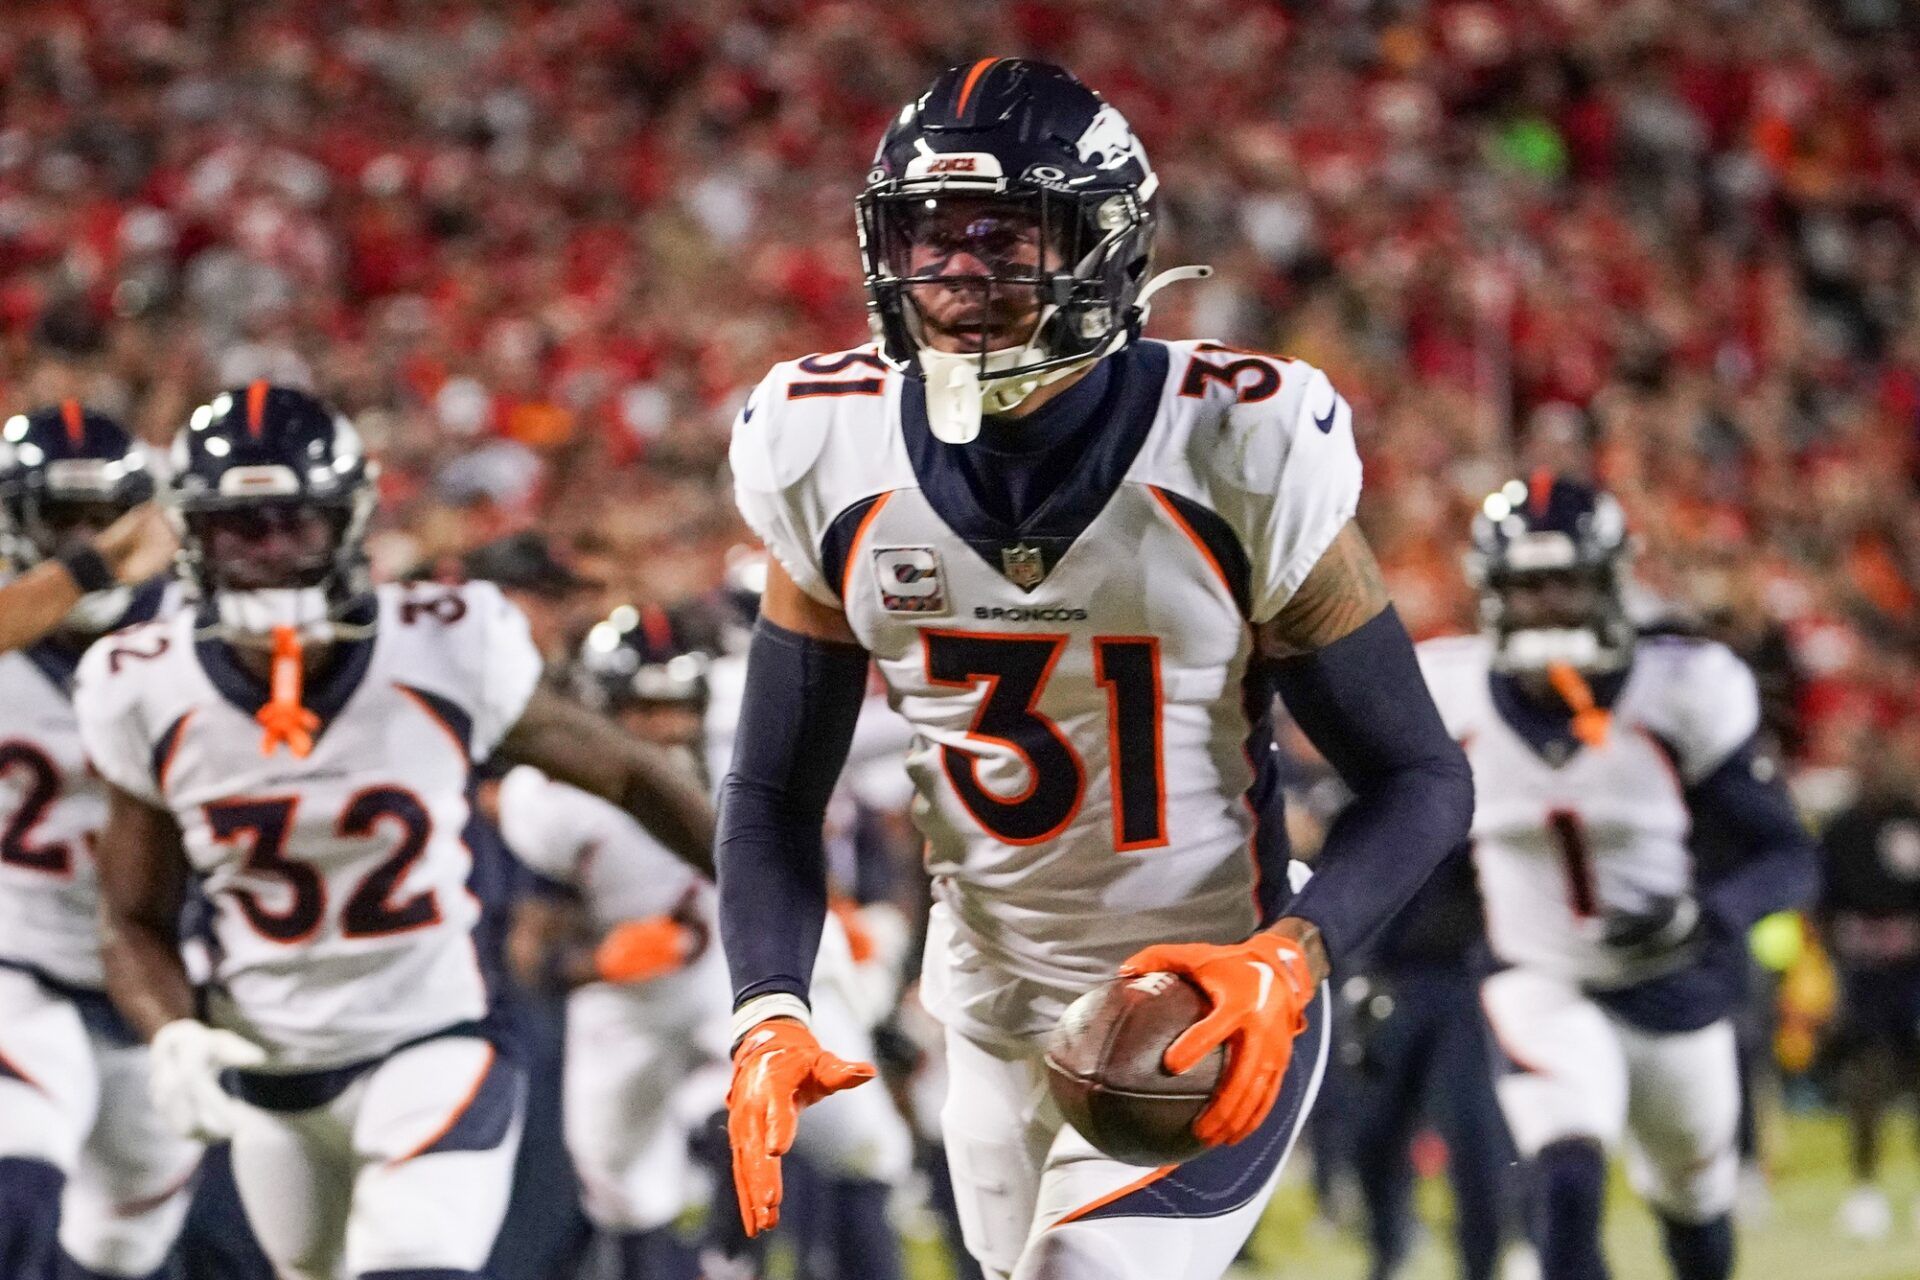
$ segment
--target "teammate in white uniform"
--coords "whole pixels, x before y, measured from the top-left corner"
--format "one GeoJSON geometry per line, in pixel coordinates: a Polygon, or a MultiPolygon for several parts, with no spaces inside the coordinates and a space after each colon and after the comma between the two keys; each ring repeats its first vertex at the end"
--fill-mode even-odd
{"type": "MultiPolygon", "coordinates": [[[[517,967],[529,983],[577,988],[569,999],[564,1097],[566,1136],[591,1221],[617,1241],[624,1275],[642,1279],[690,1273],[694,1258],[668,1228],[700,1192],[687,1147],[693,1130],[720,1109],[725,1094],[729,1003],[723,956],[714,942],[713,890],[626,815],[598,798],[522,767],[500,784],[496,807],[508,844],[544,885],[517,909],[511,947],[517,967]]],[[[573,671],[573,684],[584,703],[618,719],[630,732],[698,760],[711,725],[709,677],[716,662],[676,632],[686,629],[662,609],[619,609],[589,632],[573,671]]],[[[885,1215],[889,1191],[910,1169],[911,1137],[886,1094],[873,1091],[834,1099],[803,1122],[797,1148],[828,1177],[838,1224],[864,1223],[865,1229],[836,1232],[834,1269],[879,1279],[900,1274],[899,1246],[885,1215]]],[[[823,954],[822,1034],[842,1053],[871,1053],[870,1025],[852,1010],[853,960],[837,921],[823,954]]],[[[721,1225],[709,1240],[709,1266],[748,1266],[739,1238],[721,1225]]],[[[734,1214],[728,1186],[724,1212],[734,1214]]]]}
{"type": "MultiPolygon", "coordinates": [[[[160,1268],[180,1229],[200,1146],[165,1129],[145,1104],[147,1052],[108,1002],[100,953],[93,844],[106,810],[104,788],[86,766],[71,700],[73,671],[88,643],[118,626],[145,621],[171,602],[164,579],[126,586],[100,549],[114,544],[106,531],[129,514],[145,528],[153,486],[144,454],[118,421],[69,401],[8,419],[0,431],[0,498],[7,560],[24,575],[0,590],[0,614],[34,613],[38,594],[58,625],[7,637],[23,646],[0,654],[0,1202],[0,1275],[52,1275],[56,1228],[66,1276],[146,1277],[160,1268]]],[[[146,575],[162,568],[172,540],[163,537],[129,566],[122,524],[119,572],[146,575]]]]}
{"type": "Polygon", "coordinates": [[[1501,968],[1482,987],[1483,1002],[1505,1060],[1498,1094],[1520,1153],[1535,1164],[1543,1211],[1542,1270],[1557,1280],[1593,1280],[1606,1274],[1599,1243],[1605,1152],[1627,1141],[1635,1184],[1659,1214],[1680,1280],[1722,1280],[1731,1272],[1739,1089],[1731,1011],[1741,981],[1745,930],[1763,914],[1795,904],[1811,890],[1814,854],[1770,761],[1755,751],[1759,706],[1752,675],[1723,645],[1680,637],[1637,638],[1621,600],[1628,541],[1622,511],[1609,495],[1545,474],[1492,494],[1475,523],[1473,569],[1483,589],[1485,635],[1424,643],[1420,658],[1450,732],[1463,742],[1478,785],[1472,840],[1492,951],[1501,968]]]}
{"type": "Polygon", "coordinates": [[[720,912],[737,1001],[730,1120],[736,1175],[751,1230],[777,1219],[780,1165],[800,1108],[869,1075],[825,1051],[808,1031],[806,995],[825,898],[819,819],[848,746],[872,658],[917,738],[908,761],[937,896],[922,993],[945,1027],[952,1085],[942,1118],[968,1249],[991,1276],[1201,1279],[1222,1275],[1255,1222],[1317,1086],[1327,1047],[1320,980],[1402,904],[1465,831],[1471,796],[1465,763],[1440,724],[1353,516],[1361,478],[1349,410],[1317,369],[1204,342],[1135,342],[1144,317],[1156,178],[1122,116],[1058,66],[991,58],[942,74],[888,129],[859,207],[876,346],[777,365],[743,409],[731,451],[740,509],[776,558],[750,656],[739,741],[722,796],[720,912]],[[1214,1011],[1167,1054],[1176,1072],[1226,1042],[1230,1063],[1195,1134],[1219,1148],[1183,1165],[1149,1172],[1100,1156],[1047,1103],[1039,1041],[1070,1001],[1122,967],[1186,973],[1209,995],[1214,1011]],[[1292,900],[1264,724],[1275,687],[1358,793],[1314,880],[1292,900]]]}
{"type": "Polygon", "coordinates": [[[372,473],[351,424],[306,393],[256,382],[197,409],[173,448],[172,502],[182,518],[183,562],[203,604],[100,642],[83,659],[75,697],[83,743],[109,790],[100,854],[104,955],[109,991],[130,1023],[152,1041],[154,1109],[180,1132],[204,1138],[232,1131],[235,1178],[257,1236],[285,1280],[474,1276],[484,1263],[504,1212],[519,1124],[520,1074],[488,1037],[489,985],[472,937],[482,906],[468,887],[474,860],[464,839],[472,765],[497,752],[619,802],[697,867],[709,865],[709,806],[697,783],[658,751],[537,685],[540,666],[523,617],[489,585],[369,588],[362,543],[373,503],[372,473]],[[198,1006],[180,960],[176,923],[192,876],[211,903],[212,984],[198,1006]],[[221,1069],[237,1068],[237,1099],[221,1090],[221,1069]]]}

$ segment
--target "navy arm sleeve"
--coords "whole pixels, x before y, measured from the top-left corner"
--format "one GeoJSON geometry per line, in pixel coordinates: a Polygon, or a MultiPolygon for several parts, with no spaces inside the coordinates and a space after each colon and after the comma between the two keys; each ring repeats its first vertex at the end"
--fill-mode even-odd
{"type": "Polygon", "coordinates": [[[1445,729],[1398,614],[1391,606],[1354,632],[1313,652],[1274,663],[1272,683],[1301,729],[1348,786],[1354,798],[1331,825],[1311,878],[1287,911],[1318,926],[1335,969],[1358,952],[1401,910],[1444,859],[1467,840],[1473,808],[1472,775],[1464,754],[1445,729]]]}
{"type": "Polygon", "coordinates": [[[752,638],[733,762],[721,789],[716,846],[720,926],[737,1005],[753,997],[779,992],[806,999],[827,908],[827,863],[822,829],[828,802],[846,760],[865,693],[869,657],[861,647],[802,636],[761,619],[752,638]]]}
{"type": "Polygon", "coordinates": [[[1739,934],[1770,913],[1810,903],[1817,891],[1819,856],[1815,843],[1802,824],[1776,768],[1751,739],[1686,792],[1697,835],[1696,892],[1705,915],[1739,934]]]}

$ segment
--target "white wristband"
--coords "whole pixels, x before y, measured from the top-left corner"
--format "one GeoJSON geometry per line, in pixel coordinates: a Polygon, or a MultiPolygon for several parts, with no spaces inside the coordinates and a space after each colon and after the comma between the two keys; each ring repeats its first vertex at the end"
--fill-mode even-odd
{"type": "Polygon", "coordinates": [[[804,1000],[790,993],[775,992],[754,997],[735,1009],[732,1015],[730,1043],[736,1046],[746,1034],[762,1022],[779,1017],[791,1018],[810,1028],[810,1009],[804,1000]]]}

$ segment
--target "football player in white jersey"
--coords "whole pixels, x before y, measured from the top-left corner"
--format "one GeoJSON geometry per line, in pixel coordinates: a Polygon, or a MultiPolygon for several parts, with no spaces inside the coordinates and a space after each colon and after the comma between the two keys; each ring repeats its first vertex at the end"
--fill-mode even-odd
{"type": "Polygon", "coordinates": [[[200,1147],[163,1127],[145,1105],[147,1052],[107,999],[96,918],[97,885],[93,846],[106,806],[103,784],[87,770],[72,704],[72,675],[86,647],[108,630],[148,620],[172,601],[162,571],[173,542],[149,501],[154,487],[144,452],[114,418],[69,400],[8,419],[0,431],[0,530],[7,559],[20,575],[0,590],[0,615],[9,621],[0,663],[0,1202],[0,1275],[53,1275],[56,1228],[64,1276],[146,1277],[160,1269],[180,1229],[200,1147]]]}
{"type": "Polygon", "coordinates": [[[776,365],[743,408],[731,450],[739,507],[776,558],[752,646],[739,737],[722,801],[720,918],[737,1001],[730,1126],[737,1183],[751,1230],[774,1222],[798,1109],[871,1074],[823,1050],[808,1028],[807,988],[826,900],[821,818],[862,702],[870,660],[917,736],[908,761],[937,897],[921,993],[946,1028],[951,1086],[941,1119],[968,1249],[992,1277],[1210,1280],[1223,1274],[1257,1219],[1317,1086],[1327,1049],[1323,979],[1400,907],[1465,832],[1472,800],[1467,766],[1438,719],[1354,516],[1361,476],[1349,409],[1315,368],[1206,343],[1140,340],[1149,280],[1157,180],[1123,116],[1061,68],[1032,60],[988,59],[947,71],[891,122],[858,205],[875,346],[776,365]],[[1166,1054],[1177,1073],[1225,1043],[1229,1062],[1195,1135],[1216,1148],[1182,1165],[1147,1171],[1100,1156],[1049,1104],[1039,1044],[1071,1000],[1122,970],[1184,973],[1208,995],[1212,1012],[1166,1054]],[[1307,886],[1295,893],[1278,820],[1267,717],[1275,689],[1357,793],[1307,886]]]}
{"type": "Polygon", "coordinates": [[[100,849],[103,949],[109,991],[124,1015],[152,1044],[154,1109],[180,1132],[203,1138],[232,1132],[234,1173],[254,1231],[284,1280],[475,1276],[485,1262],[506,1205],[522,1093],[518,1070],[488,1037],[489,983],[472,935],[482,907],[469,886],[475,859],[463,838],[473,764],[490,756],[531,764],[622,806],[696,869],[710,866],[710,804],[692,776],[657,750],[538,685],[540,665],[523,617],[490,586],[368,586],[363,540],[374,502],[373,473],[352,424],[307,393],[256,381],[197,409],[174,444],[170,502],[181,519],[182,563],[201,604],[97,643],[83,659],[75,694],[83,744],[109,789],[100,849]],[[198,1001],[181,962],[176,925],[192,880],[211,905],[212,983],[198,1001]]]}
{"type": "MultiPolygon", "coordinates": [[[[725,1098],[729,996],[722,954],[713,943],[713,891],[622,812],[595,797],[522,767],[508,774],[497,791],[498,818],[509,845],[549,890],[526,900],[517,912],[511,946],[516,965],[530,982],[578,988],[569,1000],[564,1104],[567,1138],[591,1221],[618,1242],[623,1275],[643,1280],[679,1275],[694,1261],[669,1228],[698,1189],[687,1161],[691,1128],[709,1119],[725,1098]]],[[[685,623],[656,607],[619,609],[589,632],[572,673],[581,701],[614,717],[636,735],[701,760],[713,660],[684,638],[685,623]]],[[[797,1147],[822,1172],[833,1209],[829,1271],[884,1279],[902,1274],[898,1241],[886,1216],[890,1190],[910,1170],[911,1136],[886,1093],[836,1098],[803,1120],[797,1147]]],[[[836,923],[822,960],[824,994],[817,1017],[822,1036],[844,1053],[871,1053],[871,1033],[849,997],[853,959],[836,923]]],[[[754,1250],[719,1223],[707,1249],[710,1268],[754,1269],[754,1250]]]]}
{"type": "Polygon", "coordinates": [[[1629,542],[1621,507],[1608,495],[1546,472],[1491,494],[1474,524],[1471,569],[1483,590],[1483,635],[1426,642],[1420,658],[1450,732],[1464,743],[1478,789],[1471,841],[1497,970],[1483,985],[1482,1000],[1504,1060],[1497,1092],[1519,1151],[1533,1166],[1543,1273],[1558,1280],[1599,1280],[1607,1274],[1600,1243],[1606,1152],[1625,1142],[1634,1182],[1662,1220],[1668,1253],[1679,1280],[1725,1280],[1732,1270],[1739,1094],[1734,1030],[1728,1018],[1745,972],[1744,937],[1754,921],[1811,895],[1816,855],[1772,762],[1758,749],[1759,706],[1752,674],[1725,646],[1696,639],[1637,636],[1622,599],[1629,542]]]}
{"type": "MultiPolygon", "coordinates": [[[[507,951],[522,981],[532,988],[568,992],[563,1086],[564,1133],[588,1217],[618,1253],[618,1274],[628,1280],[661,1280],[698,1273],[696,1254],[673,1230],[673,1223],[700,1195],[689,1139],[720,1105],[725,1086],[727,989],[723,958],[713,940],[713,889],[617,807],[523,765],[501,779],[493,803],[508,846],[535,877],[535,889],[516,906],[507,951]]],[[[573,668],[573,683],[586,704],[604,710],[650,741],[698,747],[706,658],[692,651],[648,662],[638,610],[626,609],[593,627],[573,668]]]]}

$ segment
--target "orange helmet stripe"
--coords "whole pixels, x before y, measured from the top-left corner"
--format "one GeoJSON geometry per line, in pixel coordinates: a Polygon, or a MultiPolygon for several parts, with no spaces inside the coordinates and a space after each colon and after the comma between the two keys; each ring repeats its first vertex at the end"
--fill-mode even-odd
{"type": "Polygon", "coordinates": [[[1545,515],[1549,505],[1555,480],[1554,473],[1548,468],[1543,467],[1535,470],[1530,479],[1529,506],[1534,516],[1538,518],[1545,515]]]}
{"type": "Polygon", "coordinates": [[[268,383],[263,379],[257,379],[249,385],[247,393],[247,425],[251,436],[258,439],[262,431],[264,411],[268,383]]]}
{"type": "Polygon", "coordinates": [[[60,407],[65,430],[70,443],[77,448],[84,442],[85,426],[83,412],[80,404],[76,399],[68,398],[62,401],[60,407]]]}
{"type": "Polygon", "coordinates": [[[956,102],[955,113],[956,117],[963,117],[970,97],[977,83],[989,68],[1001,59],[990,56],[975,63],[963,82],[956,102]]]}

